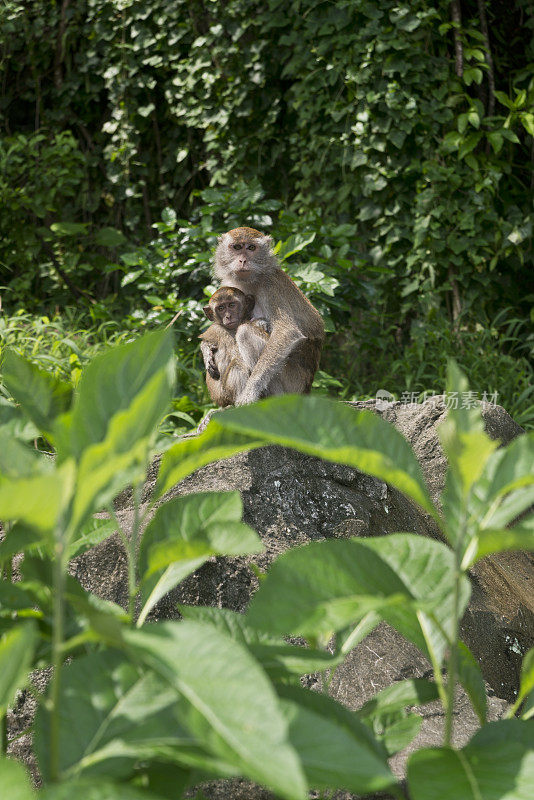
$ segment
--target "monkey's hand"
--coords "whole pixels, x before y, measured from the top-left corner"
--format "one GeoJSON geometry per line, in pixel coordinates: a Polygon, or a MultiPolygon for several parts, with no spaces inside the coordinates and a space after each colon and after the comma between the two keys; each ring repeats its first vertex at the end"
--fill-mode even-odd
{"type": "Polygon", "coordinates": [[[246,387],[237,397],[235,403],[236,406],[246,405],[255,402],[259,399],[260,393],[254,388],[250,388],[246,387]]]}
{"type": "Polygon", "coordinates": [[[215,380],[219,380],[221,376],[213,358],[208,361],[207,367],[207,371],[210,376],[215,380]]]}
{"type": "Polygon", "coordinates": [[[213,379],[218,380],[220,379],[220,372],[215,361],[215,354],[218,348],[214,345],[204,346],[201,345],[202,352],[206,369],[208,373],[213,379]]]}

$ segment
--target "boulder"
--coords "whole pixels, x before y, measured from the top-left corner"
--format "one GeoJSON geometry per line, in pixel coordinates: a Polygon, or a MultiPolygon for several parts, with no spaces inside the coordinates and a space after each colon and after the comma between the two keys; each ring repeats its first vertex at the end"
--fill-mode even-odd
{"type": "MultiPolygon", "coordinates": [[[[439,538],[435,522],[394,489],[353,469],[278,447],[266,447],[206,466],[170,490],[172,496],[204,491],[240,490],[244,502],[244,520],[260,534],[266,550],[252,559],[263,571],[279,554],[296,545],[334,537],[375,536],[402,530],[439,538]]],[[[485,559],[473,572],[473,596],[462,622],[462,636],[479,661],[488,686],[490,719],[499,719],[515,696],[522,654],[534,644],[533,558],[523,553],[509,553],[485,559]]],[[[419,651],[386,624],[381,624],[352,652],[335,674],[330,687],[332,695],[354,710],[382,688],[407,677],[419,677],[431,674],[430,665],[419,651]]],[[[176,603],[213,605],[244,612],[258,583],[247,558],[222,558],[212,559],[158,604],[151,617],[176,618],[176,603]]],[[[446,462],[435,430],[446,414],[444,398],[434,397],[421,404],[386,403],[377,409],[373,400],[351,405],[374,409],[401,431],[411,444],[421,464],[434,501],[438,499],[444,480],[446,462]]],[[[120,540],[115,536],[72,562],[72,571],[87,590],[124,605],[126,601],[126,560],[120,540]]],[[[505,444],[522,432],[502,407],[486,405],[483,413],[489,434],[505,444]]],[[[437,703],[420,709],[425,721],[413,747],[439,744],[443,737],[443,716],[437,703]]],[[[205,794],[213,800],[269,797],[263,790],[253,788],[245,781],[236,781],[231,788],[223,781],[202,788],[205,794]]],[[[454,738],[458,745],[465,743],[479,726],[465,694],[459,690],[454,738]]],[[[126,529],[131,524],[132,510],[127,493],[117,501],[117,513],[126,529]]],[[[402,776],[407,751],[392,759],[393,771],[402,776]]],[[[147,479],[145,498],[153,486],[158,466],[155,462],[147,479]]],[[[306,678],[311,687],[321,679],[314,675],[306,678]]],[[[344,792],[334,795],[338,800],[351,797],[344,792]]]]}

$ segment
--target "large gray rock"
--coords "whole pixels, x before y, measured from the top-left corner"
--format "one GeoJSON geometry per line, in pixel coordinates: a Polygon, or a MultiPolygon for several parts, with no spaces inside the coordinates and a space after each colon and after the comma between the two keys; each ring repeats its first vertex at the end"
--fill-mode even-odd
{"type": "MultiPolygon", "coordinates": [[[[396,531],[409,531],[434,537],[440,536],[432,520],[401,495],[382,482],[350,468],[323,461],[279,447],[269,447],[247,453],[205,467],[175,487],[170,494],[177,495],[205,491],[240,490],[244,502],[244,520],[260,534],[266,551],[252,560],[263,570],[281,553],[298,544],[335,537],[384,535],[396,531]]],[[[517,690],[521,656],[534,642],[534,629],[531,556],[522,553],[512,553],[484,560],[473,573],[473,596],[462,623],[462,636],[479,660],[490,692],[490,719],[500,717],[517,690]]],[[[419,651],[384,623],[359,645],[336,672],[329,691],[348,707],[356,709],[380,689],[402,679],[430,674],[430,665],[419,651]]],[[[258,583],[246,558],[220,558],[211,560],[156,606],[153,617],[176,617],[176,603],[215,605],[243,612],[258,583]]],[[[421,405],[390,404],[381,413],[407,437],[420,461],[434,501],[438,499],[444,480],[446,462],[435,431],[447,412],[442,398],[434,398],[421,405]]],[[[118,537],[113,537],[73,562],[72,571],[87,589],[124,605],[126,601],[126,559],[118,537]]],[[[488,433],[506,444],[522,431],[502,408],[487,405],[484,414],[488,433]]],[[[425,720],[415,746],[440,744],[444,735],[441,709],[435,705],[420,710],[425,720]]],[[[237,781],[230,788],[224,782],[204,787],[205,794],[215,799],[260,798],[269,796],[262,790],[253,790],[247,782],[237,781]]],[[[456,722],[456,744],[465,743],[479,726],[464,693],[458,695],[456,722]]],[[[131,523],[132,513],[127,493],[117,502],[117,513],[126,529],[131,523]]],[[[401,776],[407,752],[393,758],[392,767],[401,776]]],[[[154,482],[157,467],[155,463],[145,489],[145,498],[154,482]]],[[[355,406],[375,408],[373,400],[355,406]]],[[[320,680],[318,676],[309,676],[310,687],[320,680]]],[[[337,793],[335,798],[348,798],[347,793],[337,793]]]]}

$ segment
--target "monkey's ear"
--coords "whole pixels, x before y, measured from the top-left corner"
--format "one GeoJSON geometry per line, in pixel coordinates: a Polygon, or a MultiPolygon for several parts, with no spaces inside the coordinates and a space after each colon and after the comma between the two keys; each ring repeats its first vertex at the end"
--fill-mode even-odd
{"type": "Polygon", "coordinates": [[[259,236],[258,242],[260,245],[270,249],[271,248],[273,244],[273,237],[267,234],[265,234],[260,237],[259,236]]]}
{"type": "Polygon", "coordinates": [[[244,300],[244,312],[243,317],[247,320],[251,319],[253,311],[255,304],[255,297],[252,295],[246,293],[244,300]]]}
{"type": "Polygon", "coordinates": [[[205,315],[209,320],[213,322],[215,318],[214,313],[210,305],[203,306],[203,310],[205,315]]]}

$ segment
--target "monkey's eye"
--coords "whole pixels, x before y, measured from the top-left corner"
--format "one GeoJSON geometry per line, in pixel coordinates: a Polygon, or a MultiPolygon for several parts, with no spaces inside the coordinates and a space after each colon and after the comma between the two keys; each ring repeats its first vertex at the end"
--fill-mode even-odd
{"type": "Polygon", "coordinates": [[[256,247],[254,244],[249,244],[247,247],[248,250],[253,251],[257,248],[256,247]]]}
{"type": "Polygon", "coordinates": [[[234,302],[230,302],[228,305],[229,308],[234,308],[236,307],[236,303],[234,302]]]}
{"type": "Polygon", "coordinates": [[[242,245],[237,243],[235,243],[231,246],[236,250],[240,250],[242,247],[242,245]]]}

